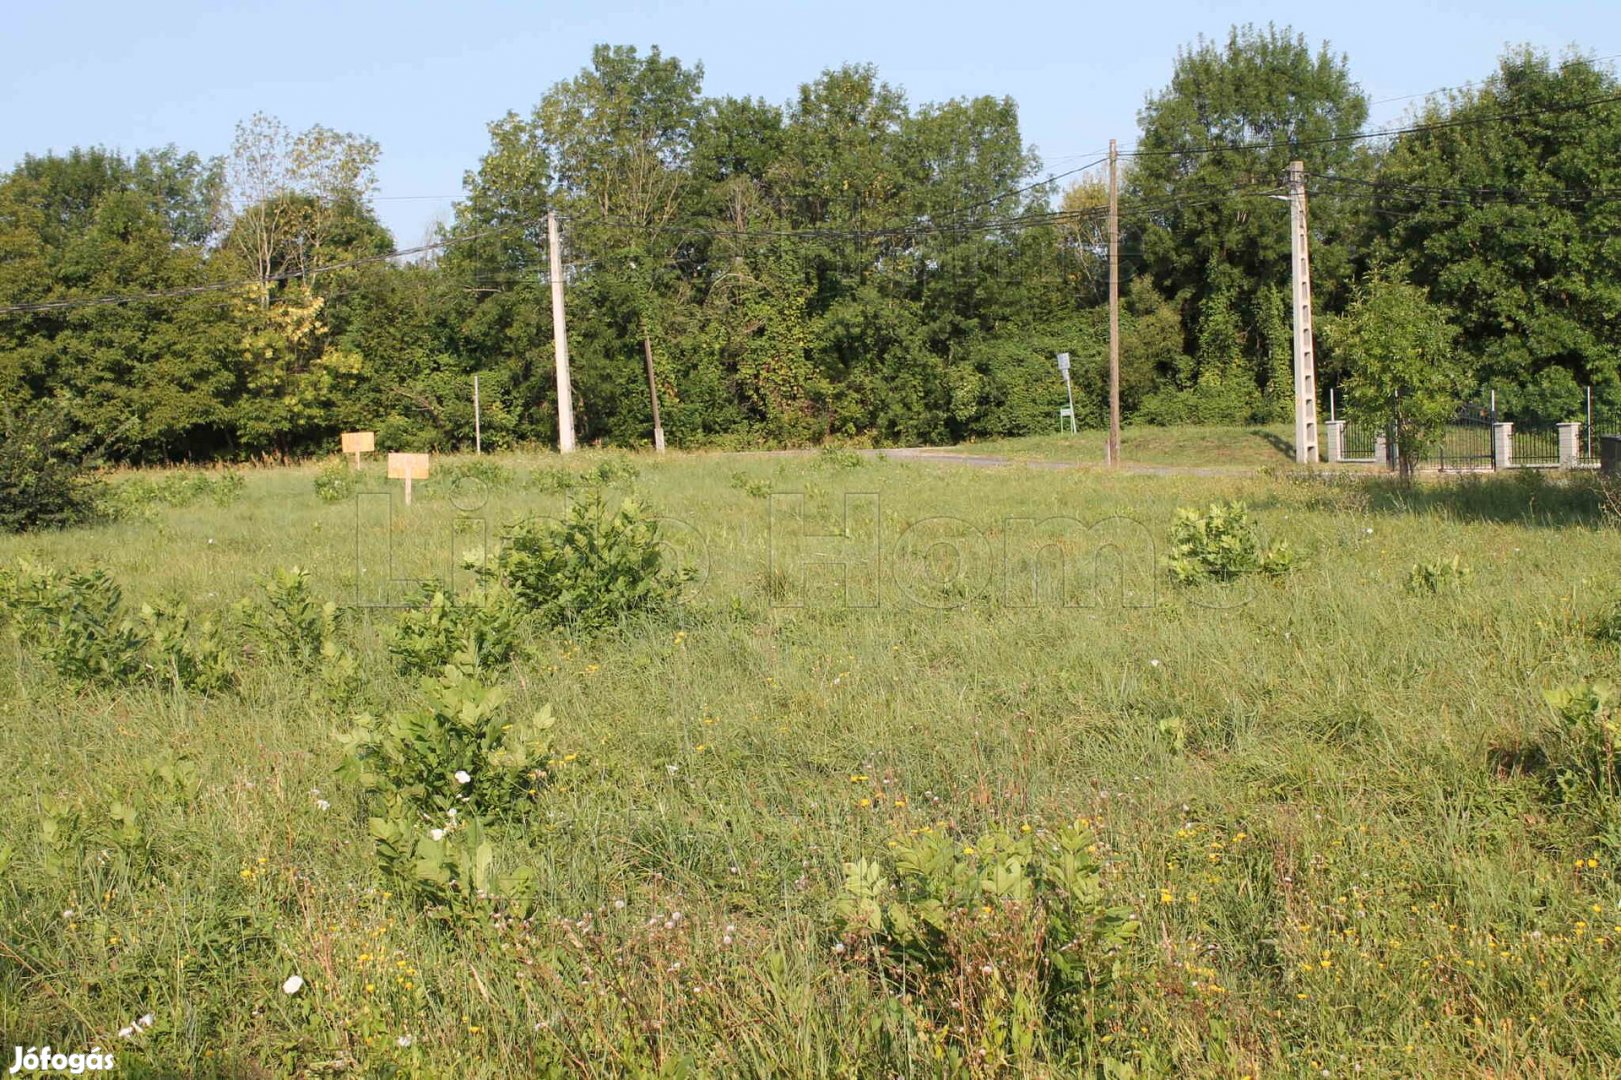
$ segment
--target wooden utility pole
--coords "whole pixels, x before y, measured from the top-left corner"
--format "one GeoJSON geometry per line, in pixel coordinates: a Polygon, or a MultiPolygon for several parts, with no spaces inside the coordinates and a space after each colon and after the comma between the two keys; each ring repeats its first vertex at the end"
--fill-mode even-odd
{"type": "Polygon", "coordinates": [[[560,453],[572,453],[576,448],[564,301],[562,264],[559,234],[555,212],[549,211],[547,217],[550,274],[558,417],[558,443],[560,453]]]}
{"type": "Polygon", "coordinates": [[[479,384],[479,374],[474,374],[473,379],[473,399],[475,426],[475,453],[481,455],[482,451],[481,438],[481,414],[479,384]]]}
{"type": "Polygon", "coordinates": [[[666,447],[661,418],[661,414],[650,335],[644,318],[643,325],[643,340],[646,374],[649,387],[652,415],[653,435],[655,451],[661,453],[665,452],[666,447]]]}
{"type": "Polygon", "coordinates": [[[1108,224],[1109,232],[1109,427],[1106,458],[1109,466],[1118,466],[1120,462],[1119,325],[1118,184],[1118,157],[1116,140],[1111,139],[1109,146],[1108,224]]]}
{"type": "Polygon", "coordinates": [[[1293,346],[1295,397],[1295,443],[1297,464],[1316,464],[1318,460],[1318,426],[1315,381],[1307,206],[1303,161],[1292,161],[1289,166],[1287,179],[1291,214],[1291,264],[1293,315],[1293,346]]]}

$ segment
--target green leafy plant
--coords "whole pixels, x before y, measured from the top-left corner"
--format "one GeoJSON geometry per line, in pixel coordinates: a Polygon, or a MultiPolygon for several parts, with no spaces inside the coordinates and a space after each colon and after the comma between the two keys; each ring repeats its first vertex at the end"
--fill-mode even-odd
{"type": "Polygon", "coordinates": [[[468,913],[479,904],[498,900],[508,904],[520,903],[533,893],[534,872],[525,866],[501,875],[493,871],[495,849],[478,817],[469,815],[447,820],[443,825],[431,826],[425,821],[398,814],[369,818],[369,828],[380,868],[403,894],[431,913],[444,917],[468,913]]]}
{"type": "Polygon", "coordinates": [[[1542,746],[1549,770],[1568,801],[1595,801],[1613,806],[1621,794],[1621,774],[1618,770],[1617,752],[1621,745],[1621,697],[1614,686],[1606,682],[1597,681],[1545,690],[1544,696],[1557,721],[1545,731],[1542,746]]]}
{"type": "Polygon", "coordinates": [[[860,468],[865,462],[861,454],[850,448],[829,445],[823,447],[818,451],[816,461],[825,468],[840,469],[860,468]]]}
{"type": "Polygon", "coordinates": [[[884,982],[906,987],[930,1028],[947,1031],[955,1057],[982,1072],[1019,1071],[1060,1050],[1085,997],[1110,978],[1118,963],[1117,951],[1134,935],[1137,923],[1129,908],[1108,904],[1091,831],[1074,824],[1052,832],[990,829],[969,845],[941,833],[927,833],[893,849],[887,862],[863,858],[844,865],[845,881],[835,906],[847,942],[884,982]]]}
{"type": "Polygon", "coordinates": [[[239,617],[269,652],[293,659],[309,659],[320,656],[336,637],[339,621],[339,610],[333,601],[320,602],[310,592],[308,571],[296,566],[277,570],[260,579],[261,597],[243,599],[238,606],[239,617]]]}
{"type": "Polygon", "coordinates": [[[230,650],[217,623],[207,619],[194,628],[186,606],[161,601],[143,605],[136,620],[124,615],[122,590],[112,578],[100,569],[66,575],[22,561],[16,566],[0,572],[0,613],[10,624],[15,638],[35,644],[43,658],[64,678],[86,682],[129,684],[148,677],[170,681],[185,689],[208,692],[227,688],[236,678],[230,650]]]}
{"type": "Polygon", "coordinates": [[[206,619],[194,629],[188,610],[184,604],[159,601],[141,606],[141,619],[158,676],[170,679],[179,687],[207,693],[226,689],[234,683],[236,674],[231,651],[215,621],[206,619]]]}
{"type": "Polygon", "coordinates": [[[455,910],[496,896],[514,900],[527,894],[532,878],[524,871],[499,877],[492,873],[493,849],[485,834],[485,822],[517,816],[540,794],[554,720],[548,706],[524,719],[509,719],[504,688],[481,684],[465,654],[439,676],[421,681],[426,708],[398,713],[381,723],[367,714],[357,718],[357,727],[339,737],[345,752],[339,771],[362,786],[379,811],[369,820],[380,868],[409,896],[425,908],[455,910]]]}
{"type": "Polygon", "coordinates": [[[588,480],[595,485],[601,487],[630,484],[638,478],[639,470],[627,457],[616,455],[602,459],[587,475],[588,480]]]}
{"type": "Polygon", "coordinates": [[[730,486],[743,492],[750,497],[760,499],[766,498],[770,493],[771,489],[769,484],[762,480],[751,477],[741,471],[732,473],[730,480],[730,486]]]}
{"type": "Polygon", "coordinates": [[[356,487],[356,472],[347,459],[330,459],[318,469],[313,480],[313,486],[317,498],[326,503],[336,503],[344,501],[352,497],[356,487]]]}
{"type": "Polygon", "coordinates": [[[62,408],[42,402],[19,411],[0,407],[0,532],[22,532],[72,526],[86,522],[96,515],[101,487],[88,459],[69,435],[69,424],[62,408]]]}
{"type": "Polygon", "coordinates": [[[147,670],[144,655],[149,638],[139,624],[122,613],[122,590],[105,571],[95,569],[63,575],[49,592],[42,609],[43,625],[40,641],[41,655],[64,677],[81,681],[120,684],[134,681],[147,670]]]}
{"type": "Polygon", "coordinates": [[[1472,575],[1472,569],[1462,562],[1461,556],[1456,554],[1450,559],[1414,564],[1410,571],[1406,585],[1410,592],[1433,595],[1446,591],[1459,591],[1468,583],[1472,575]]]}
{"type": "Polygon", "coordinates": [[[1612,644],[1621,644],[1621,597],[1615,597],[1598,614],[1592,624],[1589,635],[1596,641],[1612,644]]]}
{"type": "Polygon", "coordinates": [[[637,502],[626,498],[611,515],[595,493],[574,503],[563,520],[525,520],[512,527],[490,570],[509,586],[523,608],[535,612],[545,626],[583,632],[601,631],[631,617],[656,613],[674,605],[686,575],[667,566],[657,521],[637,502]]]}
{"type": "Polygon", "coordinates": [[[425,589],[419,606],[404,613],[396,625],[388,649],[401,670],[408,673],[434,672],[444,667],[458,652],[470,656],[479,669],[507,663],[517,651],[521,611],[511,591],[497,582],[485,582],[459,596],[431,586],[425,589]]]}
{"type": "Polygon", "coordinates": [[[344,771],[386,806],[424,815],[474,813],[486,818],[508,817],[519,812],[539,794],[554,721],[549,706],[525,718],[511,719],[506,711],[507,690],[481,682],[470,657],[462,653],[437,676],[420,681],[426,707],[397,713],[382,722],[367,714],[357,718],[356,728],[340,737],[345,749],[344,771]]]}
{"type": "Polygon", "coordinates": [[[440,490],[455,491],[457,482],[471,482],[493,490],[505,489],[513,483],[514,475],[511,469],[484,456],[450,461],[437,468],[437,477],[444,482],[440,486],[440,490]]]}
{"type": "Polygon", "coordinates": [[[1225,582],[1246,575],[1280,576],[1293,569],[1295,562],[1293,551],[1283,542],[1263,547],[1256,527],[1242,501],[1212,503],[1204,513],[1192,508],[1179,508],[1174,517],[1167,568],[1175,582],[1189,585],[1211,580],[1225,582]]]}
{"type": "Polygon", "coordinates": [[[146,475],[136,475],[110,486],[103,500],[104,505],[115,517],[140,519],[151,518],[158,507],[185,507],[206,501],[218,506],[229,506],[238,500],[246,485],[244,477],[238,472],[228,470],[215,472],[195,469],[182,469],[146,475]]]}

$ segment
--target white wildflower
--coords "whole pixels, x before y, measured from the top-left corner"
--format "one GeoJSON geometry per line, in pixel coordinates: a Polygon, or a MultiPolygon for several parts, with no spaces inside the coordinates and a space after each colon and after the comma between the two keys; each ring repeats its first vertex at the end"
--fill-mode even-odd
{"type": "Polygon", "coordinates": [[[469,773],[465,770],[458,770],[454,775],[455,780],[462,785],[470,783],[471,777],[469,773]]]}
{"type": "Polygon", "coordinates": [[[289,996],[297,994],[304,987],[304,981],[301,976],[294,974],[289,977],[282,985],[282,989],[283,993],[289,996]]]}

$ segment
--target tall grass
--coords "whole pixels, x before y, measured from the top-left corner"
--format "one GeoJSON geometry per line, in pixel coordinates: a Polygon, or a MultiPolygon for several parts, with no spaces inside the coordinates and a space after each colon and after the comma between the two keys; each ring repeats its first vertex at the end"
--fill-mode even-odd
{"type": "MultiPolygon", "coordinates": [[[[1535,753],[1551,718],[1542,691],[1613,672],[1617,648],[1587,633],[1614,594],[1617,536],[1582,492],[1509,481],[1403,491],[1263,477],[1104,476],[902,462],[682,457],[605,468],[589,453],[572,462],[517,456],[455,493],[420,483],[415,504],[317,499],[311,468],[251,472],[237,504],[160,507],[148,519],[0,541],[0,557],[109,572],[134,605],[165,596],[222,621],[271,569],[305,567],[312,595],[350,607],[338,635],[359,677],[325,679],[323,664],[249,646],[234,689],[205,696],[159,682],[112,689],[63,681],[23,638],[0,648],[0,749],[14,773],[0,797],[0,1030],[13,1044],[113,1048],[132,1075],[941,1075],[1612,1075],[1621,1049],[1621,851],[1554,797],[1535,753]],[[404,897],[377,869],[363,794],[336,773],[353,714],[416,707],[421,691],[389,658],[390,629],[420,579],[451,579],[513,519],[562,511],[578,490],[638,497],[662,514],[672,553],[697,572],[676,609],[576,641],[531,627],[500,680],[516,713],[551,706],[549,778],[524,826],[499,832],[496,865],[533,873],[533,898],[447,922],[404,897]],[[941,833],[969,846],[988,828],[1053,836],[1081,818],[1094,835],[1104,897],[1141,923],[1086,994],[1048,1015],[1027,1051],[995,1048],[996,1018],[1022,1016],[998,959],[970,997],[900,981],[835,914],[847,864],[941,833]],[[1176,508],[1243,499],[1267,541],[1288,541],[1298,560],[1289,577],[1178,588],[1160,568],[1176,508]],[[1460,587],[1433,594],[1405,587],[1414,566],[1457,556],[1473,570],[1460,587]]],[[[992,921],[971,939],[1020,947],[992,921]]],[[[983,918],[1017,919],[999,900],[983,918]]]]}

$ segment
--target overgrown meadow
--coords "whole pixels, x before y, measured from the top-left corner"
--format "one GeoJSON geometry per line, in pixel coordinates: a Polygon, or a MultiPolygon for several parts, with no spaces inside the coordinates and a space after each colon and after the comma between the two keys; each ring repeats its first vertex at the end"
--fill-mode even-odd
{"type": "Polygon", "coordinates": [[[111,1049],[128,1076],[918,1075],[1157,1076],[1621,1075],[1621,803],[1616,772],[1617,532],[1594,483],[1523,476],[1400,487],[1348,475],[1142,476],[886,460],[830,450],[816,455],[441,459],[408,509],[376,465],[127,477],[116,523],[0,541],[0,745],[12,775],[0,798],[0,1031],[10,1045],[111,1049]]]}

